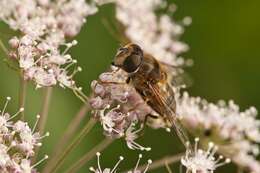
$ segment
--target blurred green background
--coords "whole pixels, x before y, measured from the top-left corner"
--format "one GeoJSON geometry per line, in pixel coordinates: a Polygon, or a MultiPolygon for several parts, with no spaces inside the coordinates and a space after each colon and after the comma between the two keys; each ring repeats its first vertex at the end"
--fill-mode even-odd
{"type": "MultiPolygon", "coordinates": [[[[181,56],[194,59],[195,65],[188,70],[194,81],[193,86],[189,89],[190,95],[204,97],[210,101],[214,102],[220,99],[228,100],[233,99],[240,105],[242,110],[252,105],[260,110],[260,97],[259,93],[260,83],[260,55],[259,50],[260,32],[260,14],[259,10],[260,4],[260,0],[213,0],[209,1],[203,0],[175,0],[174,2],[178,7],[175,17],[177,21],[186,16],[190,16],[194,19],[191,26],[187,28],[185,33],[181,39],[190,46],[190,50],[181,56]]],[[[83,27],[81,32],[77,37],[79,44],[71,49],[72,56],[77,59],[84,71],[75,77],[79,84],[83,86],[84,92],[89,93],[90,82],[108,67],[119,45],[119,44],[110,34],[100,20],[106,18],[112,20],[114,15],[114,9],[113,5],[104,5],[97,14],[88,18],[87,24],[83,27]]],[[[47,124],[46,130],[51,132],[51,136],[45,139],[41,152],[41,157],[46,153],[51,153],[53,147],[68,124],[81,106],[80,100],[75,97],[71,91],[67,89],[55,88],[51,104],[49,118],[47,124]]],[[[151,152],[145,153],[142,163],[146,163],[146,160],[150,158],[155,160],[167,155],[180,152],[182,148],[177,140],[168,134],[161,130],[147,130],[145,134],[137,141],[142,144],[153,148],[151,152]]],[[[18,108],[18,103],[19,79],[17,73],[8,68],[1,60],[0,67],[0,84],[1,88],[0,93],[1,105],[3,105],[6,96],[11,96],[13,99],[8,108],[9,112],[15,112],[18,108]]],[[[132,167],[135,165],[139,152],[129,150],[125,145],[124,141],[118,140],[110,146],[103,152],[101,161],[103,167],[112,167],[120,155],[124,156],[126,161],[121,164],[121,171],[132,167]]],[[[96,125],[89,136],[85,138],[81,145],[71,154],[64,167],[63,170],[73,163],[81,155],[97,144],[103,137],[100,125],[96,125]]],[[[32,125],[35,120],[35,116],[40,110],[42,102],[42,88],[36,91],[31,83],[28,88],[28,92],[26,100],[26,118],[30,120],[32,125]]],[[[0,28],[0,38],[6,42],[11,36],[12,32],[8,30],[6,26],[1,23],[0,28]]],[[[94,159],[81,169],[80,173],[88,172],[88,167],[92,166],[96,167],[96,160],[94,159]]],[[[162,172],[166,172],[165,167],[151,172],[157,173],[162,172]]],[[[215,172],[230,172],[230,170],[225,169],[221,169],[215,172]]],[[[177,168],[173,172],[179,172],[177,168]]],[[[1,59],[3,55],[1,51],[1,59]]],[[[86,122],[82,122],[82,126],[86,122]]]]}

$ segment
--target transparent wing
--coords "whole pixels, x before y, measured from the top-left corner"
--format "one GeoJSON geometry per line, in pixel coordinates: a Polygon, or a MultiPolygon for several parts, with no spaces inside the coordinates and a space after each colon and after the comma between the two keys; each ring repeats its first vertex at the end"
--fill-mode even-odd
{"type": "Polygon", "coordinates": [[[168,83],[172,85],[173,86],[178,87],[185,86],[185,88],[191,87],[193,83],[193,81],[190,75],[185,71],[184,71],[182,67],[178,67],[166,64],[162,62],[160,62],[161,67],[166,71],[168,78],[168,83]]]}
{"type": "Polygon", "coordinates": [[[154,85],[149,83],[149,85],[148,83],[150,89],[153,93],[155,97],[158,106],[161,106],[161,108],[157,108],[157,110],[160,109],[164,109],[164,111],[163,112],[167,115],[165,115],[171,124],[176,133],[185,147],[187,147],[187,142],[190,143],[189,137],[188,137],[187,133],[181,123],[177,117],[175,110],[173,110],[171,106],[170,107],[167,101],[167,97],[166,99],[165,95],[161,94],[160,88],[158,85],[154,85]]]}

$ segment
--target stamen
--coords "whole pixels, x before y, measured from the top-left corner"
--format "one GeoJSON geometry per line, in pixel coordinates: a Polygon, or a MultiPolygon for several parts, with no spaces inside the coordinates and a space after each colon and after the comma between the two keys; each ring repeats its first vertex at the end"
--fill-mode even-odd
{"type": "Polygon", "coordinates": [[[36,144],[38,147],[42,146],[42,142],[41,144],[40,142],[36,144]]]}
{"type": "Polygon", "coordinates": [[[82,68],[81,67],[77,67],[72,73],[69,77],[72,78],[76,75],[75,74],[82,71],[82,68]]]}
{"type": "Polygon", "coordinates": [[[66,47],[63,53],[61,54],[64,55],[68,52],[68,50],[74,45],[72,43],[69,43],[65,44],[66,47]]]}
{"type": "Polygon", "coordinates": [[[40,115],[37,115],[36,118],[37,118],[32,130],[33,134],[35,130],[39,121],[40,117],[40,115]]]}
{"type": "Polygon", "coordinates": [[[77,45],[78,44],[77,40],[74,40],[71,42],[73,46],[77,45]]]}
{"type": "Polygon", "coordinates": [[[214,143],[213,142],[209,142],[208,147],[208,149],[206,153],[210,154],[208,153],[210,153],[212,148],[214,147],[214,143]]]}
{"type": "Polygon", "coordinates": [[[68,69],[68,68],[77,63],[77,60],[73,59],[70,64],[69,64],[62,70],[65,71],[68,69]]]}
{"type": "Polygon", "coordinates": [[[44,158],[43,158],[32,166],[31,168],[33,168],[37,166],[41,163],[49,158],[48,155],[45,155],[44,158]]]}
{"type": "Polygon", "coordinates": [[[90,167],[89,170],[95,173],[97,171],[92,167],[90,167]]]}
{"type": "Polygon", "coordinates": [[[217,163],[224,158],[221,154],[215,162],[217,163]]]}
{"type": "Polygon", "coordinates": [[[198,147],[199,138],[195,138],[195,143],[194,150],[196,154],[198,147]]]}
{"type": "Polygon", "coordinates": [[[68,54],[63,56],[67,61],[67,63],[71,62],[72,60],[71,55],[68,54]]]}
{"type": "Polygon", "coordinates": [[[14,141],[12,141],[11,144],[7,149],[8,152],[12,147],[16,146],[16,142],[14,141]]]}
{"type": "Polygon", "coordinates": [[[65,55],[71,47],[77,45],[78,41],[77,43],[77,40],[73,40],[72,42],[68,43],[65,44],[66,48],[62,54],[63,55],[65,55]]]}
{"type": "Polygon", "coordinates": [[[149,147],[144,147],[134,141],[131,141],[131,144],[134,144],[132,145],[134,149],[137,149],[142,151],[146,150],[144,151],[149,151],[152,149],[149,147]]]}
{"type": "Polygon", "coordinates": [[[139,156],[135,167],[134,172],[136,172],[139,165],[140,161],[142,157],[142,154],[139,154],[139,156]]]}
{"type": "Polygon", "coordinates": [[[116,169],[120,163],[121,162],[125,159],[121,156],[120,155],[119,160],[111,171],[110,173],[114,173],[112,172],[116,171],[116,169]]]}
{"type": "Polygon", "coordinates": [[[209,158],[213,157],[214,155],[217,151],[218,150],[218,146],[214,146],[216,147],[213,147],[211,152],[209,156],[209,158]]]}
{"type": "Polygon", "coordinates": [[[49,136],[51,134],[48,132],[46,132],[46,134],[36,139],[39,139],[37,140],[42,139],[49,136]]]}
{"type": "Polygon", "coordinates": [[[216,167],[219,167],[230,163],[231,161],[231,159],[230,158],[226,158],[224,162],[217,164],[216,163],[216,167]]]}
{"type": "Polygon", "coordinates": [[[24,111],[24,108],[20,108],[19,111],[14,114],[14,115],[7,119],[7,121],[8,121],[14,118],[22,112],[24,111]]]}
{"type": "Polygon", "coordinates": [[[11,97],[7,97],[6,100],[4,107],[2,111],[2,114],[1,115],[3,116],[7,107],[8,104],[11,99],[11,97]]]}
{"type": "Polygon", "coordinates": [[[149,159],[146,167],[143,173],[146,173],[149,167],[152,163],[152,161],[153,160],[149,159]]]}
{"type": "Polygon", "coordinates": [[[97,158],[98,166],[99,171],[102,172],[102,170],[100,164],[100,157],[101,153],[99,152],[96,153],[97,158]]]}
{"type": "Polygon", "coordinates": [[[37,65],[38,62],[44,58],[50,56],[50,54],[45,54],[47,55],[40,56],[34,63],[34,65],[37,65]]]}

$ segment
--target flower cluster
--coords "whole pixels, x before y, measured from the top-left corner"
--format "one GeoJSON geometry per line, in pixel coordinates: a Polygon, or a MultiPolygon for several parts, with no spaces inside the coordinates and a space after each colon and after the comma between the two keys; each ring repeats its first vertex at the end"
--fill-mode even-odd
{"type": "Polygon", "coordinates": [[[61,86],[75,89],[77,88],[73,79],[72,79],[76,72],[81,71],[81,67],[74,67],[73,72],[69,72],[69,68],[72,68],[78,62],[72,58],[67,52],[73,46],[77,44],[75,40],[69,43],[66,43],[66,38],[71,38],[78,34],[82,26],[86,21],[87,16],[95,13],[97,10],[96,5],[87,3],[83,0],[57,0],[53,1],[47,0],[2,0],[0,3],[0,19],[7,23],[11,28],[20,32],[19,37],[14,37],[10,39],[9,44],[12,49],[9,54],[12,59],[17,61],[25,79],[28,80],[33,80],[37,85],[37,87],[49,86],[53,86],[57,84],[61,86]],[[64,48],[64,52],[60,50],[64,48]]]}
{"type": "Polygon", "coordinates": [[[1,112],[0,119],[0,172],[28,173],[35,172],[35,168],[39,163],[48,158],[48,156],[46,156],[36,164],[32,165],[30,159],[34,156],[35,148],[41,146],[40,140],[44,137],[50,135],[47,132],[43,137],[37,132],[35,132],[35,128],[38,122],[39,116],[37,116],[37,120],[35,125],[33,129],[30,128],[27,123],[19,120],[15,122],[11,121],[20,113],[24,111],[23,107],[16,113],[13,115],[8,114],[10,113],[5,112],[7,105],[11,98],[7,97],[6,104],[1,112]]]}
{"type": "Polygon", "coordinates": [[[93,110],[93,114],[101,123],[104,129],[105,135],[115,138],[121,137],[125,137],[125,139],[129,148],[133,149],[150,150],[150,148],[146,148],[133,141],[138,137],[138,132],[142,130],[142,124],[144,121],[146,115],[152,112],[151,108],[146,105],[140,95],[136,92],[134,88],[125,83],[126,79],[126,75],[124,71],[117,69],[112,70],[114,71],[102,73],[99,77],[98,81],[94,80],[91,86],[93,91],[93,95],[89,102],[93,110]]]}
{"type": "Polygon", "coordinates": [[[178,57],[178,55],[188,50],[188,45],[184,43],[179,41],[179,37],[183,34],[184,30],[183,26],[191,24],[192,20],[189,16],[185,17],[182,22],[177,22],[173,21],[171,15],[175,12],[176,8],[175,4],[170,4],[165,0],[101,0],[94,0],[100,5],[107,3],[115,3],[116,7],[116,17],[119,22],[124,25],[126,39],[142,47],[145,52],[151,54],[160,61],[166,64],[177,66],[190,65],[192,64],[192,61],[188,60],[185,61],[182,57],[178,57]],[[159,11],[165,11],[162,13],[156,13],[159,11]]]}
{"type": "Polygon", "coordinates": [[[257,111],[253,106],[244,112],[240,112],[239,107],[233,101],[229,101],[227,105],[224,101],[221,101],[217,104],[209,103],[205,100],[198,97],[191,97],[186,93],[182,94],[184,95],[177,99],[177,113],[183,118],[182,120],[185,125],[190,131],[194,136],[199,135],[202,141],[206,141],[211,140],[218,144],[219,148],[218,152],[232,159],[236,163],[241,166],[248,169],[252,172],[258,173],[260,169],[260,165],[258,161],[257,163],[256,156],[259,154],[259,150],[256,144],[260,142],[260,121],[256,119],[257,111]]]}
{"type": "MultiPolygon", "coordinates": [[[[125,27],[125,34],[131,41],[139,45],[147,53],[152,55],[162,62],[170,65],[181,66],[185,64],[184,58],[177,58],[177,55],[187,50],[187,45],[178,41],[179,36],[183,33],[183,26],[172,21],[170,16],[165,13],[158,17],[156,14],[156,10],[167,7],[172,10],[173,6],[167,4],[167,2],[163,0],[146,0],[142,1],[134,0],[107,0],[95,0],[99,4],[114,2],[116,5],[116,12],[117,18],[125,27]]],[[[136,126],[135,125],[139,122],[143,123],[146,119],[148,114],[156,114],[143,100],[133,87],[126,84],[127,74],[121,70],[116,69],[112,69],[112,72],[106,72],[101,74],[98,81],[93,81],[92,88],[94,94],[90,102],[90,104],[95,111],[94,112],[95,116],[98,117],[101,122],[106,133],[111,136],[116,137],[125,135],[125,138],[129,147],[133,149],[138,148],[144,148],[133,141],[138,137],[139,129],[135,130],[136,126]]],[[[165,122],[159,119],[158,118],[157,122],[153,121],[149,125],[155,128],[165,127],[165,122]]],[[[187,17],[184,23],[188,24],[189,22],[187,17]]]]}
{"type": "MultiPolygon", "coordinates": [[[[108,168],[105,168],[103,171],[100,164],[100,155],[102,155],[98,152],[97,154],[96,152],[97,158],[98,168],[96,169],[92,167],[90,167],[90,171],[94,172],[95,173],[116,173],[119,165],[124,159],[121,155],[119,158],[119,160],[112,169],[108,168]]],[[[138,170],[138,168],[140,161],[142,157],[142,156],[143,155],[139,154],[138,160],[136,164],[134,169],[133,170],[129,170],[127,173],[146,173],[149,167],[149,166],[152,162],[152,160],[148,160],[148,163],[146,167],[143,172],[140,171],[142,170],[138,170]]]]}
{"type": "Polygon", "coordinates": [[[191,19],[188,17],[184,18],[183,24],[175,22],[171,19],[171,16],[166,13],[163,13],[159,15],[156,14],[156,11],[168,8],[168,12],[173,13],[176,7],[172,4],[167,4],[167,1],[163,0],[116,0],[116,16],[119,21],[125,26],[125,33],[128,39],[142,47],[144,51],[152,55],[162,62],[172,65],[177,66],[184,65],[185,62],[183,58],[177,56],[180,54],[188,50],[188,46],[178,40],[181,34],[184,32],[183,25],[187,25],[191,23],[191,19]]]}
{"type": "Polygon", "coordinates": [[[225,158],[221,155],[216,159],[214,156],[218,149],[218,147],[216,146],[211,142],[208,143],[208,147],[207,151],[201,150],[203,149],[198,149],[198,146],[199,138],[195,138],[195,142],[194,149],[190,149],[186,150],[186,153],[184,157],[182,157],[181,161],[182,165],[183,165],[187,168],[187,172],[198,173],[196,172],[205,173],[212,173],[217,168],[231,162],[230,158],[229,160],[228,158],[223,161],[221,161],[225,158]]]}

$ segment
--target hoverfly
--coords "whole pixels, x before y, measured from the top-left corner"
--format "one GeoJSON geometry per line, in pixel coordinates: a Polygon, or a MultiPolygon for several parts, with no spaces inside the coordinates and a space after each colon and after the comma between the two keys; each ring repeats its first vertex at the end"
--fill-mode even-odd
{"type": "MultiPolygon", "coordinates": [[[[126,82],[132,85],[141,96],[146,103],[163,119],[168,126],[173,127],[181,141],[185,146],[189,140],[187,135],[182,127],[176,114],[176,105],[175,94],[173,89],[169,81],[170,76],[167,74],[167,70],[165,65],[156,60],[153,56],[144,53],[142,49],[137,44],[130,43],[123,47],[119,48],[119,49],[112,64],[128,73],[128,78],[126,82]]],[[[152,118],[157,118],[155,117],[151,115],[152,118]]]]}

